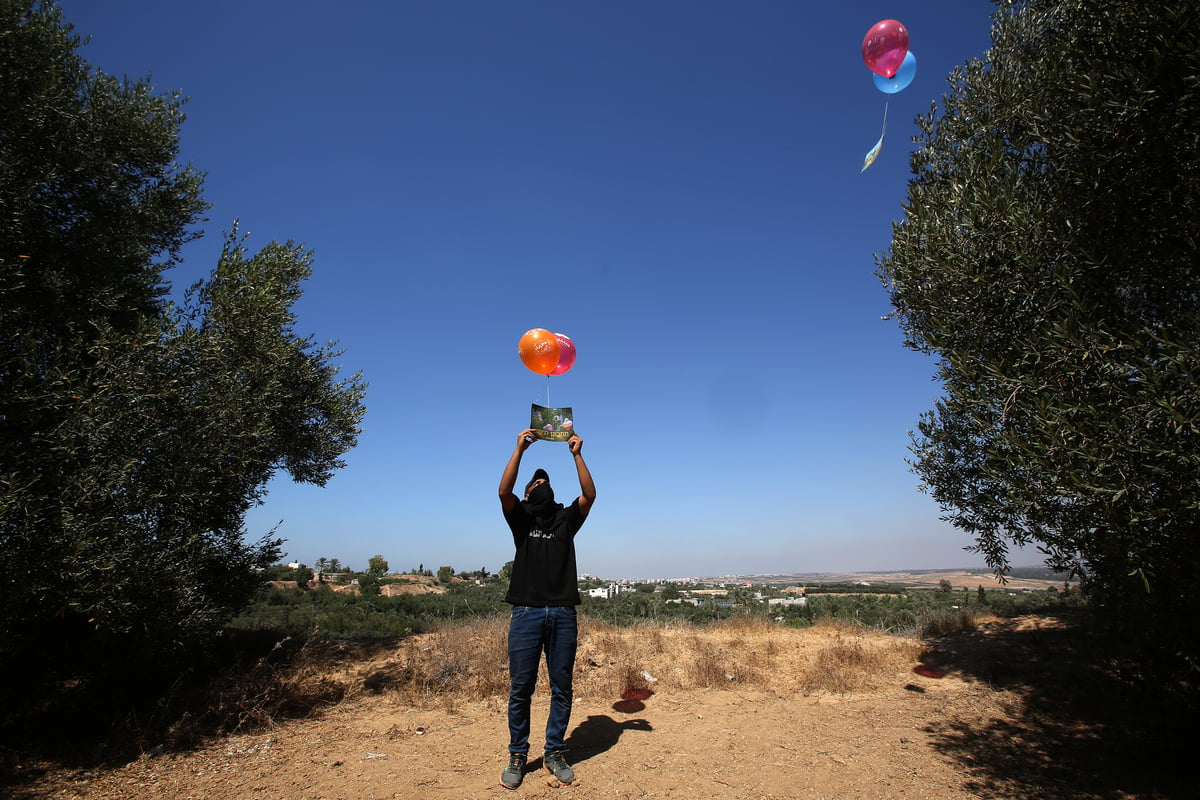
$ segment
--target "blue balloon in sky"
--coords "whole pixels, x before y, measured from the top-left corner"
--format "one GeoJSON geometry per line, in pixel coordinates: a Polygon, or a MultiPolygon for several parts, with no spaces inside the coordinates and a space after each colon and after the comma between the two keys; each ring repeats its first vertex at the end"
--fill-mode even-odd
{"type": "Polygon", "coordinates": [[[897,93],[907,87],[915,77],[917,65],[914,53],[910,49],[906,54],[900,66],[893,77],[889,78],[873,73],[874,82],[877,88],[884,93],[891,94],[897,93]]]}

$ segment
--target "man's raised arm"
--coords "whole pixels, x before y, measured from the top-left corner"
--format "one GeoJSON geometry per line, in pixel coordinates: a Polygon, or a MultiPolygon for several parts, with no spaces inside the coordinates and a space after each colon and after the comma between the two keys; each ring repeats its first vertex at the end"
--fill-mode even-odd
{"type": "Polygon", "coordinates": [[[519,435],[516,445],[502,474],[498,492],[502,508],[505,513],[509,512],[519,501],[514,491],[523,453],[536,439],[535,432],[531,429],[525,429],[519,435]]]}
{"type": "Polygon", "coordinates": [[[568,447],[574,459],[580,484],[581,494],[578,500],[578,505],[581,516],[586,517],[596,497],[595,485],[589,469],[582,455],[583,440],[577,435],[573,435],[568,441],[568,447]]]}

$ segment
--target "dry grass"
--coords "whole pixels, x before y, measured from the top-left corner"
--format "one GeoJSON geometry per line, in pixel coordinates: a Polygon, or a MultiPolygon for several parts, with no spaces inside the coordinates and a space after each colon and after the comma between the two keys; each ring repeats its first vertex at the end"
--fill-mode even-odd
{"type": "Polygon", "coordinates": [[[819,692],[846,693],[874,688],[893,676],[898,668],[907,670],[919,658],[923,649],[919,641],[910,639],[865,635],[862,631],[837,620],[816,627],[826,633],[826,638],[803,674],[801,688],[808,694],[819,692]]]}
{"type": "MultiPolygon", "coordinates": [[[[329,665],[337,656],[320,643],[310,639],[299,643],[285,638],[274,646],[271,652],[257,659],[248,667],[226,671],[176,697],[169,695],[160,700],[155,713],[165,715],[165,720],[146,719],[140,722],[147,730],[138,740],[159,735],[172,747],[191,746],[207,736],[268,728],[285,719],[309,717],[344,700],[353,691],[351,687],[330,672],[329,665]],[[167,725],[162,733],[154,734],[158,721],[167,725]]],[[[132,728],[138,727],[140,721],[131,716],[126,723],[132,728]]]]}
{"type": "MultiPolygon", "coordinates": [[[[165,698],[148,717],[131,717],[124,723],[135,743],[164,740],[172,746],[188,746],[210,735],[268,728],[282,720],[319,716],[325,709],[364,694],[391,695],[403,706],[439,706],[453,711],[458,703],[482,700],[504,701],[510,686],[507,665],[507,615],[460,622],[434,632],[387,642],[352,644],[314,641],[283,643],[245,669],[233,670],[197,689],[165,698]]],[[[622,627],[581,618],[574,690],[577,697],[628,700],[674,690],[750,690],[787,696],[868,691],[894,682],[920,660],[923,647],[918,639],[892,636],[831,619],[808,629],[783,628],[762,620],[736,620],[704,627],[655,623],[622,627]]]]}
{"type": "Polygon", "coordinates": [[[437,696],[450,701],[454,699],[479,699],[504,694],[508,689],[507,657],[506,653],[508,620],[505,616],[472,620],[448,626],[436,632],[406,638],[400,641],[394,650],[369,664],[361,685],[368,691],[378,693],[386,691],[399,692],[407,701],[418,702],[437,696]]]}
{"type": "MultiPolygon", "coordinates": [[[[786,695],[867,691],[894,681],[897,675],[913,668],[923,648],[917,639],[890,636],[834,620],[806,629],[783,628],[765,621],[739,620],[700,628],[684,625],[647,624],[622,627],[582,619],[574,689],[578,697],[622,698],[631,692],[739,688],[786,695]]],[[[345,678],[374,693],[395,692],[404,703],[453,705],[456,701],[505,697],[508,689],[506,643],[508,618],[498,617],[457,624],[434,633],[407,638],[345,678]]]]}
{"type": "Polygon", "coordinates": [[[978,612],[974,610],[960,609],[945,611],[939,614],[933,615],[926,619],[921,631],[922,636],[932,638],[958,633],[973,631],[981,624],[999,619],[991,614],[978,612]]]}

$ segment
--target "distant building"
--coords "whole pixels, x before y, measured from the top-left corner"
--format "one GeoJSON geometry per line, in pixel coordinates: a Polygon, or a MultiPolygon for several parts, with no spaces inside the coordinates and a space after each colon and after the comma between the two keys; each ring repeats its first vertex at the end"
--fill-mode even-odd
{"type": "Polygon", "coordinates": [[[589,597],[601,599],[610,599],[618,594],[622,591],[622,587],[615,583],[604,587],[596,588],[587,590],[589,597]]]}

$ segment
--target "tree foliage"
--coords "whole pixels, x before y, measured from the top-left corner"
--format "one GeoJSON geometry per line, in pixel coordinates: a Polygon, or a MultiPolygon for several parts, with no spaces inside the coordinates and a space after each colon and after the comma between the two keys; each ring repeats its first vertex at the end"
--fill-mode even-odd
{"type": "Polygon", "coordinates": [[[173,303],[165,277],[205,211],[199,171],[177,163],[183,100],[178,94],[158,95],[147,81],[119,81],[91,68],[76,54],[81,42],[51,3],[0,0],[0,327],[0,545],[0,634],[19,637],[54,619],[78,619],[88,628],[154,646],[210,635],[253,596],[262,570],[276,560],[281,542],[271,535],[248,543],[243,524],[245,511],[261,500],[266,482],[281,468],[297,480],[324,484],[357,440],[364,387],[359,377],[337,380],[336,350],[295,333],[292,308],[311,269],[312,255],[294,243],[273,243],[249,257],[234,227],[212,274],[173,303]]]}
{"type": "Polygon", "coordinates": [[[1003,4],[994,17],[993,46],[985,57],[954,70],[942,107],[921,118],[904,217],[878,265],[909,347],[935,355],[946,395],[922,418],[913,445],[913,467],[953,524],[970,534],[994,570],[1006,570],[1010,544],[1040,546],[1051,566],[1081,572],[1093,599],[1118,621],[1185,658],[1200,655],[1200,483],[1200,246],[1200,6],[1189,0],[1027,0],[1003,4]]]}
{"type": "Polygon", "coordinates": [[[303,590],[307,589],[314,576],[312,569],[305,566],[301,566],[295,570],[295,582],[298,589],[303,590]]]}

